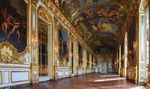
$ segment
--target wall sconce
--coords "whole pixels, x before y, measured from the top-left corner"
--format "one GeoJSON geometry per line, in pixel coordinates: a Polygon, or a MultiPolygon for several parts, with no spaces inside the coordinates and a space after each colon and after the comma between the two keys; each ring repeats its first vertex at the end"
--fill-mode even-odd
{"type": "Polygon", "coordinates": [[[137,42],[133,42],[133,47],[135,50],[137,46],[137,42]]]}
{"type": "Polygon", "coordinates": [[[70,55],[70,57],[74,56],[71,54],[73,53],[68,54],[70,55]]]}
{"type": "Polygon", "coordinates": [[[78,61],[79,57],[79,56],[76,57],[78,61]]]}
{"type": "Polygon", "coordinates": [[[85,61],[85,58],[82,58],[83,61],[85,61]]]}
{"type": "Polygon", "coordinates": [[[32,34],[32,40],[31,38],[33,48],[36,48],[38,44],[38,41],[35,33],[32,34]]]}
{"type": "Polygon", "coordinates": [[[56,44],[55,49],[56,53],[58,53],[58,46],[56,44]]]}

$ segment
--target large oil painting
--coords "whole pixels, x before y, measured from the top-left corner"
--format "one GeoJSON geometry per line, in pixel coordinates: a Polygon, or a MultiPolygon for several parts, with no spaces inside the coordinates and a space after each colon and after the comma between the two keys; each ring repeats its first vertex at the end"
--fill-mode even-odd
{"type": "Polygon", "coordinates": [[[8,41],[6,42],[8,42],[13,45],[14,48],[16,48],[17,52],[22,52],[26,49],[27,45],[27,24],[26,26],[27,5],[24,1],[25,0],[0,0],[0,43],[8,41]]]}
{"type": "Polygon", "coordinates": [[[68,34],[64,29],[60,29],[59,32],[59,56],[60,66],[65,67],[63,66],[67,66],[69,57],[68,56],[68,52],[69,54],[68,49],[68,34]]]}

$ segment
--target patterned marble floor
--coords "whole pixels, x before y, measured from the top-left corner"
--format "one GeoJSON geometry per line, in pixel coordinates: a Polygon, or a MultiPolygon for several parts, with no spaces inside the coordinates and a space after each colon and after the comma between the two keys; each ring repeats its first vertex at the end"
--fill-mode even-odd
{"type": "Polygon", "coordinates": [[[116,75],[110,74],[101,75],[99,74],[90,74],[86,75],[77,77],[62,79],[58,80],[55,82],[45,82],[30,86],[28,85],[17,86],[10,89],[146,89],[142,86],[136,85],[126,80],[124,79],[126,78],[122,78],[116,75]]]}

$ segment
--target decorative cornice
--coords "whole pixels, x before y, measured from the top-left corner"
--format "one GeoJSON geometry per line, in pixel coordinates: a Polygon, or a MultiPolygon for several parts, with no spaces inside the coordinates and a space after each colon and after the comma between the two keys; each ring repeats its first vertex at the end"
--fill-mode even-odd
{"type": "Polygon", "coordinates": [[[71,23],[64,15],[59,8],[60,7],[58,7],[50,0],[41,0],[42,3],[55,14],[55,17],[61,21],[64,26],[65,26],[69,33],[71,33],[77,40],[78,38],[78,41],[82,43],[82,46],[83,44],[85,48],[89,51],[90,51],[90,53],[94,55],[94,53],[92,49],[88,46],[86,42],[84,42],[83,38],[80,36],[76,30],[76,29],[71,23]]]}
{"type": "Polygon", "coordinates": [[[119,32],[118,38],[119,40],[119,44],[120,44],[125,40],[123,40],[125,36],[125,34],[123,34],[129,30],[129,26],[131,22],[132,18],[134,15],[134,14],[138,9],[137,10],[138,6],[137,7],[138,4],[136,0],[132,0],[132,4],[131,2],[130,7],[128,13],[127,18],[124,23],[124,25],[119,32]]]}
{"type": "Polygon", "coordinates": [[[39,16],[42,16],[40,17],[46,20],[46,22],[51,23],[52,21],[52,17],[48,16],[50,15],[46,13],[48,12],[42,7],[38,9],[38,12],[39,16]]]}

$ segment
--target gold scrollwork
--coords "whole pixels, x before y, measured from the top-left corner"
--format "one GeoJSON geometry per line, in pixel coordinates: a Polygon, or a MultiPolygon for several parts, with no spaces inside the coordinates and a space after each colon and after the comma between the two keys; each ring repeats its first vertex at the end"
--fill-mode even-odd
{"type": "Polygon", "coordinates": [[[22,56],[20,56],[22,55],[18,53],[16,49],[17,48],[14,48],[12,44],[7,41],[3,41],[5,42],[1,42],[0,45],[0,63],[5,63],[18,64],[23,64],[24,62],[24,57],[22,56]]]}
{"type": "Polygon", "coordinates": [[[46,9],[42,7],[40,7],[38,11],[39,16],[43,17],[42,18],[50,23],[52,23],[52,18],[46,9]]]}
{"type": "MultiPolygon", "coordinates": [[[[36,6],[36,5],[38,2],[38,0],[31,0],[31,3],[36,6]]],[[[24,0],[27,1],[29,0],[24,0]]]]}

